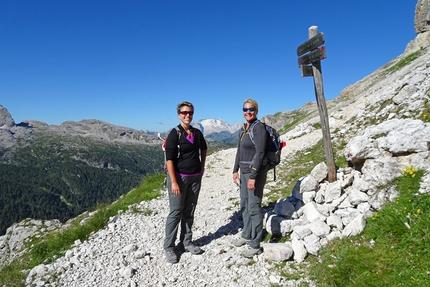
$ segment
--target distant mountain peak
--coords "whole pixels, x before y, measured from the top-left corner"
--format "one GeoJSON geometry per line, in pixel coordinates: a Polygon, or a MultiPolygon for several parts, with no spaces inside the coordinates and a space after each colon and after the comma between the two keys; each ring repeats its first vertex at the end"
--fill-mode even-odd
{"type": "Polygon", "coordinates": [[[11,116],[11,115],[7,109],[0,105],[0,128],[10,128],[16,125],[15,124],[15,123],[11,116]]]}
{"type": "Polygon", "coordinates": [[[214,118],[216,119],[202,119],[192,124],[194,126],[198,128],[203,132],[205,136],[207,136],[213,133],[227,132],[231,134],[232,134],[238,131],[242,125],[242,123],[236,123],[231,125],[225,121],[218,118],[214,118]]]}

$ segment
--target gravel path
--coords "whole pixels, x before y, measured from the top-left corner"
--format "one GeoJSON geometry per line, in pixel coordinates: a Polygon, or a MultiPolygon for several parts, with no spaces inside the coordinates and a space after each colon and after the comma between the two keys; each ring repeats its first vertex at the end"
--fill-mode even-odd
{"type": "MultiPolygon", "coordinates": [[[[282,276],[276,262],[264,260],[264,253],[251,259],[242,258],[241,254],[247,247],[233,247],[230,242],[240,236],[242,222],[239,216],[239,191],[232,181],[232,169],[236,149],[229,149],[210,155],[207,159],[206,171],[202,183],[202,188],[196,212],[193,236],[195,242],[201,245],[205,251],[202,255],[181,254],[179,264],[166,264],[162,247],[164,236],[164,224],[168,211],[168,200],[166,190],[159,199],[141,203],[134,208],[143,212],[126,212],[111,219],[106,228],[94,234],[85,242],[77,242],[73,248],[66,252],[65,256],[48,265],[42,265],[33,269],[27,278],[27,286],[208,286],[296,286],[305,279],[289,280],[282,276]],[[147,216],[149,210],[154,212],[147,216]]],[[[289,273],[289,263],[282,272],[289,273]]],[[[314,286],[311,281],[308,286],[314,286]]]]}

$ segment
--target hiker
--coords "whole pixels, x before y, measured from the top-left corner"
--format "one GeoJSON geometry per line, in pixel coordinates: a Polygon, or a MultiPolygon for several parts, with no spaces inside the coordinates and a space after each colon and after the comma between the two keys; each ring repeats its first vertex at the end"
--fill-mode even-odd
{"type": "Polygon", "coordinates": [[[263,231],[263,215],[261,209],[263,190],[267,178],[268,166],[264,164],[265,151],[268,137],[264,124],[257,122],[258,104],[254,99],[245,99],[243,106],[243,114],[246,121],[241,130],[233,171],[233,180],[236,185],[240,186],[240,207],[242,208],[243,224],[243,230],[240,238],[231,242],[234,246],[239,247],[248,244],[249,248],[241,255],[250,259],[255,255],[261,254],[262,250],[260,243],[262,239],[263,231]],[[252,141],[250,137],[250,129],[253,129],[254,140],[252,141]]]}
{"type": "Polygon", "coordinates": [[[176,251],[187,252],[194,254],[200,254],[204,251],[192,242],[192,227],[203,175],[207,151],[207,144],[201,131],[191,126],[194,112],[194,106],[188,102],[181,102],[177,107],[177,112],[180,124],[169,132],[166,141],[165,151],[167,170],[167,185],[169,200],[170,211],[166,219],[164,247],[166,260],[169,263],[178,263],[178,256],[176,251]],[[179,227],[180,222],[180,233],[178,246],[174,247],[179,227]]]}

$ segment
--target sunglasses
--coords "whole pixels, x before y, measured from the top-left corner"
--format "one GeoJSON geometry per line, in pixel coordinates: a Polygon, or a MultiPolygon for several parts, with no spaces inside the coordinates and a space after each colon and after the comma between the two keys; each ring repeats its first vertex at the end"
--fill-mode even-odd
{"type": "Polygon", "coordinates": [[[243,112],[254,112],[256,110],[253,106],[252,108],[243,108],[243,112]]]}
{"type": "Polygon", "coordinates": [[[191,116],[193,116],[194,112],[192,111],[180,111],[179,113],[182,115],[186,116],[187,114],[191,116]]]}

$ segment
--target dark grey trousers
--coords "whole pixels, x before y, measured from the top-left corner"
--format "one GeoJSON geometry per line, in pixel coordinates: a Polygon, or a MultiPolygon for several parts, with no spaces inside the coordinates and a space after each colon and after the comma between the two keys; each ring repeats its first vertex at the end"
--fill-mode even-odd
{"type": "Polygon", "coordinates": [[[242,233],[242,238],[249,240],[248,245],[253,249],[260,248],[260,243],[262,239],[263,231],[263,215],[261,210],[261,206],[264,186],[267,178],[267,167],[263,166],[257,176],[255,184],[255,190],[248,190],[247,184],[250,174],[248,173],[240,173],[240,205],[243,211],[242,212],[244,226],[242,233]]]}
{"type": "Polygon", "coordinates": [[[184,245],[188,245],[192,239],[192,227],[194,220],[194,214],[196,207],[201,186],[202,175],[182,177],[176,174],[181,194],[179,195],[173,195],[171,188],[171,180],[167,174],[167,183],[169,198],[170,211],[166,219],[164,249],[167,250],[173,250],[177,236],[179,225],[181,225],[180,240],[184,245]]]}

